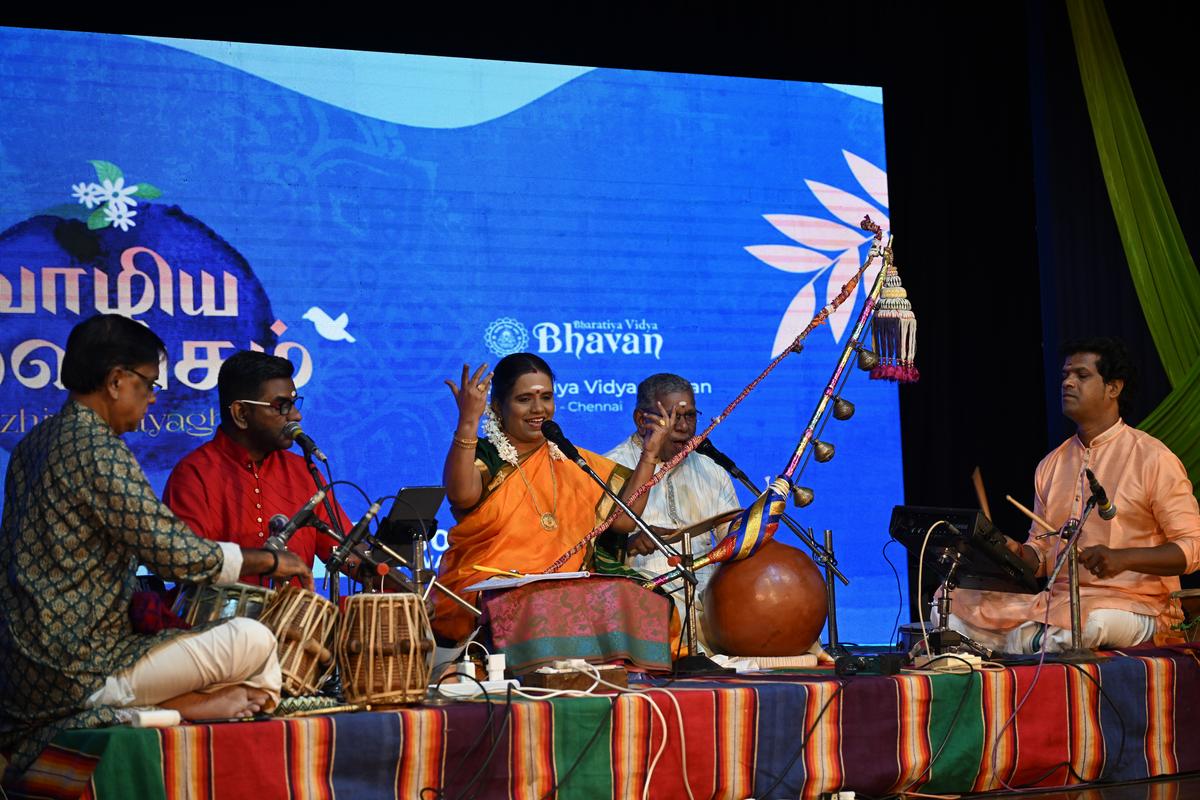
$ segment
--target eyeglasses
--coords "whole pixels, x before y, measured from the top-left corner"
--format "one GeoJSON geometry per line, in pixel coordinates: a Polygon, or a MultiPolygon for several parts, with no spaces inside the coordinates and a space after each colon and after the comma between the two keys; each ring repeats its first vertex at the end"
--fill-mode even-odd
{"type": "MultiPolygon", "coordinates": [[[[681,420],[690,424],[694,424],[699,418],[703,416],[703,412],[697,409],[684,412],[676,413],[675,418],[677,422],[681,420]]],[[[655,411],[639,410],[644,415],[656,418],[661,418],[661,414],[655,411]]]]}
{"type": "Polygon", "coordinates": [[[126,371],[135,375],[142,380],[149,394],[154,395],[166,389],[166,387],[158,384],[155,379],[144,375],[136,370],[129,367],[121,367],[126,371]]]}
{"type": "Polygon", "coordinates": [[[234,401],[248,404],[268,407],[272,408],[281,416],[286,416],[290,414],[293,409],[299,411],[302,406],[304,398],[300,395],[290,399],[284,398],[269,402],[253,400],[238,400],[234,401]]]}

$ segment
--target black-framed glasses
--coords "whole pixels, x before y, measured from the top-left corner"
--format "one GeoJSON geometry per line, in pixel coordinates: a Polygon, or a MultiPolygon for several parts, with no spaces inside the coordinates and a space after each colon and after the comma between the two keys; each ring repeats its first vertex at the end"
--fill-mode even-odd
{"type": "Polygon", "coordinates": [[[149,377],[130,367],[122,367],[122,369],[139,377],[143,382],[148,393],[154,395],[166,389],[166,387],[157,383],[156,379],[149,377]]]}
{"type": "Polygon", "coordinates": [[[233,401],[249,404],[273,408],[280,416],[288,416],[294,408],[297,411],[301,410],[304,398],[300,395],[292,398],[282,398],[274,401],[240,400],[233,401]]]}

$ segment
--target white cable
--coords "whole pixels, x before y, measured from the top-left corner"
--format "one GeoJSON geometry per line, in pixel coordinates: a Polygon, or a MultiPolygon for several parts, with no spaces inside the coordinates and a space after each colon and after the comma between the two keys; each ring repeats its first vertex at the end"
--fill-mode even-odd
{"type": "Polygon", "coordinates": [[[476,639],[471,639],[464,649],[463,653],[464,659],[469,654],[471,646],[477,647],[483,651],[485,659],[492,655],[489,650],[476,639]]]}
{"type": "MultiPolygon", "coordinates": [[[[681,765],[681,772],[686,792],[690,800],[695,800],[688,777],[686,750],[686,736],[684,731],[681,708],[676,697],[668,690],[651,686],[645,690],[625,688],[602,679],[599,672],[594,666],[589,664],[588,668],[596,672],[597,682],[621,692],[643,696],[651,692],[661,692],[671,701],[676,711],[678,728],[680,739],[681,765]]],[[[645,787],[644,798],[650,784],[650,778],[653,772],[653,766],[648,774],[645,787]]],[[[662,714],[654,703],[650,700],[652,708],[662,714]]],[[[663,717],[664,733],[664,748],[666,726],[665,717],[663,717]]]]}
{"type": "MultiPolygon", "coordinates": [[[[934,522],[929,528],[924,536],[919,555],[918,566],[918,595],[923,589],[923,570],[926,547],[933,530],[940,524],[951,525],[947,520],[942,519],[934,522]]],[[[932,656],[929,645],[923,610],[923,604],[918,601],[918,614],[926,656],[932,656]]],[[[948,621],[941,621],[940,624],[949,625],[948,621]]]]}
{"type": "MultiPolygon", "coordinates": [[[[595,696],[592,692],[598,687],[602,685],[615,691],[619,694],[630,695],[646,700],[649,704],[650,710],[658,717],[663,729],[663,740],[648,766],[643,792],[643,800],[647,797],[652,777],[662,754],[665,750],[668,738],[668,728],[665,716],[662,711],[647,695],[651,692],[660,692],[666,695],[675,708],[677,719],[677,727],[680,739],[681,769],[685,789],[689,800],[695,800],[687,775],[686,736],[684,730],[681,708],[676,697],[668,690],[655,687],[644,689],[634,689],[609,682],[603,679],[600,672],[594,665],[585,663],[582,670],[593,678],[593,683],[586,691],[566,689],[560,690],[542,689],[538,687],[525,687],[521,689],[513,689],[513,693],[533,700],[549,699],[562,696],[578,697],[595,696]],[[528,692],[542,692],[536,696],[528,692]]],[[[653,740],[653,722],[648,739],[653,740]]]]}

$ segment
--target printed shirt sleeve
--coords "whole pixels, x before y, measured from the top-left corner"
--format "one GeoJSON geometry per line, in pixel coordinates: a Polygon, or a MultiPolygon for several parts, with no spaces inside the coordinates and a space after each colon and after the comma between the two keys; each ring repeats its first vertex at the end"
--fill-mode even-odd
{"type": "Polygon", "coordinates": [[[100,521],[108,537],[126,548],[143,564],[165,579],[206,583],[215,580],[221,573],[224,557],[218,544],[195,535],[154,493],[132,453],[124,443],[114,438],[109,446],[96,449],[87,489],[89,506],[100,521]]]}

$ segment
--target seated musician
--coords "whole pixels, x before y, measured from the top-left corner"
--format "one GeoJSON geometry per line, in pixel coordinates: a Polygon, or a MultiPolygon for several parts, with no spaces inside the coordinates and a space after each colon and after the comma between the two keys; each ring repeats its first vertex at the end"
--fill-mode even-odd
{"type": "MultiPolygon", "coordinates": [[[[219,370],[218,383],[221,423],[214,438],[187,454],[172,470],[164,491],[164,502],[200,536],[217,541],[233,542],[244,547],[261,547],[270,535],[269,521],[276,513],[290,518],[312,497],[317,485],[305,459],[289,450],[294,441],[283,432],[287,423],[301,421],[301,401],[293,381],[294,366],[287,359],[255,351],[239,351],[226,360],[219,370]]],[[[327,561],[335,542],[310,525],[297,530],[286,545],[311,568],[315,556],[327,561]]],[[[330,498],[315,510],[325,524],[331,523],[328,507],[335,508],[343,531],[351,524],[334,499],[330,498]]],[[[251,583],[267,583],[256,578],[251,583]]]]}
{"type": "MultiPolygon", "coordinates": [[[[1088,516],[1079,539],[1080,589],[1083,646],[1087,648],[1125,647],[1152,641],[1160,644],[1183,639],[1172,626],[1183,620],[1179,603],[1169,595],[1180,587],[1178,575],[1200,568],[1200,516],[1192,486],[1179,459],[1161,441],[1124,423],[1130,404],[1135,370],[1124,345],[1114,339],[1097,339],[1071,343],[1064,348],[1061,393],[1062,412],[1076,424],[1077,433],[1044,458],[1035,472],[1035,513],[1057,527],[1070,518],[1079,518],[1091,493],[1084,469],[1091,469],[1118,513],[1108,522],[1094,511],[1088,516]]],[[[1009,652],[1063,651],[1071,648],[1070,609],[1067,570],[1064,566],[1048,593],[1026,595],[956,590],[950,626],[992,648],[1009,652]],[[1049,605],[1049,628],[1042,626],[1049,605]]],[[[1025,545],[1009,540],[1010,549],[1047,578],[1065,541],[1056,536],[1040,538],[1043,529],[1035,525],[1025,545]]]]}
{"type": "MultiPolygon", "coordinates": [[[[666,534],[740,507],[730,476],[711,459],[693,451],[651,490],[642,519],[658,533],[666,534]]],[[[698,415],[692,385],[679,375],[660,373],[648,377],[638,385],[636,406],[633,412],[635,432],[605,455],[614,461],[632,469],[644,453],[643,442],[661,418],[660,407],[676,410],[675,420],[656,455],[659,462],[665,462],[676,456],[695,434],[698,415]]],[[[651,544],[645,534],[637,533],[629,537],[627,564],[648,576],[656,576],[671,570],[666,557],[651,544]]],[[[696,556],[708,553],[723,534],[727,523],[717,529],[692,538],[692,552],[696,556]]],[[[697,571],[697,595],[698,599],[718,565],[711,565],[697,571]]],[[[682,614],[682,593],[676,592],[674,596],[682,614]]],[[[666,585],[668,589],[674,589],[678,582],[666,585]]]]}
{"type": "Polygon", "coordinates": [[[158,705],[176,709],[188,719],[247,716],[278,703],[281,681],[274,634],[254,620],[238,619],[197,632],[165,631],[150,636],[134,632],[129,608],[139,562],[171,580],[230,583],[245,575],[301,578],[311,586],[310,571],[297,556],[208,541],[193,534],[157,497],[121,436],[137,429],[154,398],[165,348],[159,337],[138,322],[116,315],[101,315],[79,323],[68,337],[60,378],[70,393],[60,412],[40,422],[13,449],[7,472],[0,536],[0,559],[7,566],[0,581],[0,755],[10,759],[6,779],[15,780],[60,730],[116,723],[118,707],[158,705]]]}
{"type": "MultiPolygon", "coordinates": [[[[545,440],[540,427],[555,414],[554,374],[544,360],[531,353],[515,353],[500,360],[492,374],[486,374],[486,363],[472,374],[465,364],[459,383],[447,381],[458,405],[458,424],[444,465],[444,481],[456,524],[449,532],[449,544],[439,566],[440,580],[452,590],[477,603],[477,593],[463,593],[463,588],[490,576],[475,570],[475,565],[539,573],[574,546],[611,511],[612,503],[589,477],[545,440]],[[487,438],[476,437],[481,418],[487,438]]],[[[633,472],[589,451],[579,450],[594,470],[624,498],[652,476],[661,446],[675,420],[675,411],[660,408],[661,422],[648,435],[646,447],[633,472]]],[[[470,614],[437,591],[433,628],[443,642],[459,642],[471,633],[475,623],[470,614]]],[[[584,569],[586,549],[571,556],[563,571],[584,569]]],[[[632,520],[621,514],[611,527],[621,535],[633,530],[632,520]]],[[[644,510],[646,495],[629,504],[636,514],[644,510]]]]}

